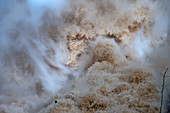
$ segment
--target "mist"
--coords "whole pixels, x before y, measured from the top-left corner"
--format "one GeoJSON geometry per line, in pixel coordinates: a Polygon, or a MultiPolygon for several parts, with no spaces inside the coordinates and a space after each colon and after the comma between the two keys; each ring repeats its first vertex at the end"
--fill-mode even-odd
{"type": "MultiPolygon", "coordinates": [[[[53,40],[48,37],[47,33],[43,32],[43,24],[45,23],[43,19],[43,15],[48,12],[54,13],[54,16],[50,16],[47,18],[61,18],[60,14],[66,4],[66,1],[53,0],[49,1],[45,0],[29,1],[22,1],[13,0],[15,1],[6,0],[2,0],[0,4],[1,4],[1,17],[0,26],[1,24],[0,33],[0,88],[0,109],[6,112],[31,112],[40,109],[32,106],[39,104],[43,105],[43,99],[48,100],[61,88],[63,83],[69,78],[67,76],[70,72],[70,70],[64,66],[66,64],[67,52],[62,50],[65,50],[65,44],[60,37],[56,35],[57,45],[53,40]]],[[[48,24],[57,24],[55,23],[45,22],[48,24]]]]}
{"type": "MultiPolygon", "coordinates": [[[[86,0],[1,0],[0,3],[0,93],[0,112],[10,113],[13,112],[20,113],[70,112],[132,112],[159,112],[160,100],[160,93],[162,82],[162,76],[159,74],[164,72],[166,68],[170,68],[170,38],[170,26],[169,22],[170,18],[170,3],[168,0],[158,1],[147,0],[149,1],[127,0],[120,1],[118,0],[96,0],[92,1],[86,0]],[[93,107],[91,107],[90,100],[94,100],[93,107]],[[54,103],[56,99],[58,104],[54,103]]],[[[166,81],[167,87],[165,88],[164,103],[164,112],[168,112],[170,97],[170,78],[166,77],[166,81]]],[[[170,76],[169,71],[166,76],[170,76]]]]}

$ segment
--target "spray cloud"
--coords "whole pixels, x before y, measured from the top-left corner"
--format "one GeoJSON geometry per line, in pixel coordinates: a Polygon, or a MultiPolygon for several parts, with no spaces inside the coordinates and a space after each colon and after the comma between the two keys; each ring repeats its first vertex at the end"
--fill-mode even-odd
{"type": "Polygon", "coordinates": [[[149,110],[157,113],[157,106],[159,106],[157,89],[159,89],[161,84],[159,72],[162,72],[166,67],[170,67],[169,56],[170,50],[169,46],[170,42],[169,37],[169,6],[170,2],[166,0],[162,2],[149,0],[148,1],[124,0],[96,0],[92,1],[78,0],[13,0],[0,0],[0,25],[1,23],[0,32],[0,111],[4,111],[8,113],[13,112],[44,112],[57,110],[61,112],[66,109],[58,104],[52,104],[48,106],[50,99],[57,94],[56,100],[64,105],[70,104],[71,108],[67,108],[72,112],[80,112],[92,110],[88,112],[98,111],[117,112],[121,110],[128,112],[138,110],[149,110]],[[76,73],[77,77],[83,75],[83,79],[79,78],[73,80],[76,73]],[[94,102],[92,107],[89,107],[89,99],[94,102]],[[64,88],[62,88],[66,81],[68,82],[64,88]],[[139,106],[145,106],[146,108],[139,108],[139,106]],[[111,96],[113,100],[109,100],[111,96]],[[145,97],[141,94],[144,93],[145,97]]]}
{"type": "MultiPolygon", "coordinates": [[[[67,62],[67,52],[63,52],[65,43],[60,37],[61,36],[56,35],[57,43],[48,37],[47,33],[43,32],[43,26],[45,19],[43,21],[43,17],[47,12],[53,13],[53,17],[48,15],[48,18],[61,18],[60,14],[65,6],[67,5],[65,0],[59,1],[61,0],[31,0],[27,1],[23,0],[18,1],[16,0],[11,1],[9,0],[3,0],[0,2],[1,6],[1,13],[0,11],[1,18],[0,22],[1,26],[0,31],[0,111],[13,112],[35,112],[40,109],[34,106],[40,103],[39,107],[43,105],[43,102],[40,104],[43,99],[48,100],[52,96],[61,88],[63,83],[68,79],[67,76],[70,72],[70,70],[64,66],[67,62]],[[49,98],[45,99],[46,96],[49,96],[49,98]]],[[[55,23],[45,22],[48,24],[57,24],[55,23]]]]}

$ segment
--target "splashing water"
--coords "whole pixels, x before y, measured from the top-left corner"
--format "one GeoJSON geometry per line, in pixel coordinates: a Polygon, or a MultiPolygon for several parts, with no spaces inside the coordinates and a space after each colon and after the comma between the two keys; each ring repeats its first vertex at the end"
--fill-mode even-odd
{"type": "Polygon", "coordinates": [[[28,112],[65,112],[64,109],[73,112],[98,112],[103,112],[104,109],[107,112],[132,112],[130,111],[138,112],[142,110],[158,112],[159,100],[159,94],[157,91],[160,87],[161,81],[157,71],[161,71],[170,65],[169,58],[169,40],[169,6],[170,2],[166,0],[162,2],[149,0],[145,1],[127,0],[129,1],[96,0],[92,1],[78,0],[27,0],[1,0],[0,3],[0,67],[0,112],[19,112],[23,113],[28,112]],[[58,104],[53,103],[54,98],[58,100],[58,104]]]}

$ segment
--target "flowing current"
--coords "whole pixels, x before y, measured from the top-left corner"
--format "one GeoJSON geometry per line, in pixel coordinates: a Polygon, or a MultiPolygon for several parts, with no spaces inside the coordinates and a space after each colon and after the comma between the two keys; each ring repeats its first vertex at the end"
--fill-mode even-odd
{"type": "MultiPolygon", "coordinates": [[[[56,112],[121,112],[159,112],[161,92],[162,78],[160,74],[164,72],[166,68],[170,67],[170,27],[169,23],[170,17],[170,4],[169,0],[156,1],[156,0],[92,0],[94,1],[86,0],[1,0],[0,3],[0,113],[27,113],[47,112],[51,113],[56,112]]],[[[167,86],[165,89],[163,111],[168,112],[170,97],[169,86],[170,80],[167,76],[166,81],[167,86]]],[[[167,72],[168,77],[170,72],[167,72]]]]}

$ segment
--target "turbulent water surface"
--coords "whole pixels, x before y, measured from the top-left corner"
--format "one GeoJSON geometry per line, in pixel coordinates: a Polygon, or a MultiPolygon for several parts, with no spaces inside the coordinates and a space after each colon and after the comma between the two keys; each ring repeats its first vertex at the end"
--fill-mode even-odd
{"type": "MultiPolygon", "coordinates": [[[[102,113],[159,113],[160,108],[162,77],[160,73],[164,73],[165,69],[170,67],[170,27],[169,23],[170,19],[170,0],[77,0],[1,0],[0,3],[0,113],[63,113],[67,112],[72,113],[91,113],[93,112],[102,113]]],[[[169,105],[170,98],[169,85],[170,78],[167,77],[165,82],[167,86],[164,91],[163,112],[170,112],[170,103],[169,105]]],[[[169,70],[166,76],[170,76],[169,70]]]]}

